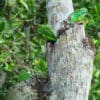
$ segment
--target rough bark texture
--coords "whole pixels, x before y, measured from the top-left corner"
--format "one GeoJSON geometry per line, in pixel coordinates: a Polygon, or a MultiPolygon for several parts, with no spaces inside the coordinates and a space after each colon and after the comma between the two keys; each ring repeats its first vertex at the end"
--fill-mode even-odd
{"type": "Polygon", "coordinates": [[[3,86],[6,80],[7,76],[7,75],[4,71],[0,71],[0,89],[4,87],[3,86]]]}
{"type": "Polygon", "coordinates": [[[38,88],[34,85],[36,85],[36,80],[34,78],[30,78],[32,79],[25,81],[27,82],[20,82],[16,84],[12,87],[10,88],[6,97],[6,100],[37,100],[38,92],[37,94],[37,89],[35,88],[38,88]]]}
{"type": "Polygon", "coordinates": [[[50,100],[88,100],[88,97],[91,80],[93,64],[94,54],[91,47],[86,38],[86,44],[83,43],[83,40],[87,37],[85,37],[83,25],[77,25],[76,23],[74,27],[69,29],[66,33],[67,35],[60,36],[60,37],[54,45],[52,48],[50,44],[47,45],[47,52],[48,70],[50,78],[51,86],[53,92],[52,93],[50,97],[50,100]]]}
{"type": "Polygon", "coordinates": [[[49,88],[48,79],[44,78],[37,78],[36,76],[32,76],[30,79],[30,80],[20,82],[16,84],[13,84],[15,85],[9,88],[9,89],[5,100],[47,100],[46,97],[47,99],[47,95],[49,95],[49,88]]]}
{"type": "Polygon", "coordinates": [[[62,27],[63,27],[63,22],[62,24],[63,20],[67,20],[68,16],[73,12],[72,0],[47,0],[47,7],[46,5],[47,10],[48,22],[49,24],[52,28],[56,36],[58,35],[56,34],[58,29],[62,27]]]}
{"type": "MultiPolygon", "coordinates": [[[[47,43],[47,58],[48,70],[48,74],[50,78],[51,88],[52,92],[50,96],[47,98],[50,100],[88,100],[88,96],[90,87],[91,80],[93,68],[94,53],[92,47],[88,41],[88,40],[85,35],[84,26],[84,25],[76,23],[72,25],[74,26],[72,27],[71,27],[67,30],[65,35],[61,35],[55,44],[53,46],[51,43],[47,43]]],[[[71,0],[48,0],[47,2],[48,20],[48,21],[56,35],[58,29],[64,26],[60,23],[66,18],[66,20],[69,15],[73,10],[72,4],[71,0]]]]}

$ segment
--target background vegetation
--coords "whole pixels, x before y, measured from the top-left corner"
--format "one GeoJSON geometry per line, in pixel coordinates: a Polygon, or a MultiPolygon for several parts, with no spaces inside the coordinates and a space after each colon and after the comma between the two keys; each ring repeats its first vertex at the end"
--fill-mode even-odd
{"type": "MultiPolygon", "coordinates": [[[[43,24],[47,24],[46,10],[45,7],[45,0],[0,0],[0,72],[4,71],[6,73],[7,77],[3,87],[0,87],[0,99],[3,100],[6,94],[9,87],[10,87],[17,82],[29,79],[31,76],[35,74],[39,77],[43,77],[45,78],[46,71],[45,52],[45,45],[46,41],[42,34],[38,32],[37,27],[38,25],[43,24]]],[[[75,10],[79,8],[84,7],[88,9],[88,13],[87,17],[88,19],[88,23],[86,27],[86,33],[90,35],[93,39],[93,41],[95,45],[97,53],[96,52],[96,57],[94,63],[94,71],[93,75],[92,84],[89,97],[89,100],[100,100],[100,1],[98,0],[73,0],[75,10]]]]}

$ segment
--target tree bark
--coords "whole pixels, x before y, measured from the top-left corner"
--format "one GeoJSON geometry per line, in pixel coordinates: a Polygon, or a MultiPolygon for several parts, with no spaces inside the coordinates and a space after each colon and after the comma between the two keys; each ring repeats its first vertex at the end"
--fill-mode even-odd
{"type": "Polygon", "coordinates": [[[47,10],[48,22],[49,24],[52,28],[56,36],[58,35],[56,34],[58,29],[62,27],[63,27],[63,23],[62,23],[64,19],[65,21],[68,17],[73,11],[72,0],[47,0],[47,7],[46,5],[47,10]]]}
{"type": "Polygon", "coordinates": [[[37,85],[36,80],[33,76],[30,80],[20,82],[11,87],[10,88],[8,92],[5,100],[38,100],[37,97],[38,97],[38,93],[36,83],[37,85]]]}
{"type": "MultiPolygon", "coordinates": [[[[48,96],[48,99],[51,100],[88,100],[88,96],[91,82],[93,67],[94,54],[93,49],[89,42],[87,37],[85,36],[84,25],[82,24],[74,23],[73,26],[68,29],[64,35],[61,35],[54,45],[50,44],[52,43],[47,43],[47,56],[48,74],[50,78],[50,87],[52,91],[50,96],[48,96]]],[[[50,26],[51,26],[55,34],[56,37],[57,35],[57,31],[62,27],[64,27],[63,23],[63,20],[67,19],[69,15],[73,12],[72,0],[47,0],[47,8],[48,22],[50,26]]]]}

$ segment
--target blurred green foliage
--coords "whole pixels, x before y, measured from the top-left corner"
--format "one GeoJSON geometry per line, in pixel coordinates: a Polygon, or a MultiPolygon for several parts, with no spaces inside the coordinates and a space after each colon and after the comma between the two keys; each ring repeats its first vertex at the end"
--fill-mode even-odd
{"type": "MultiPolygon", "coordinates": [[[[43,6],[45,2],[37,2],[34,0],[0,0],[0,71],[4,70],[7,74],[7,77],[4,85],[0,90],[0,99],[4,100],[3,99],[3,98],[6,94],[8,88],[17,82],[22,81],[24,81],[28,79],[33,75],[36,75],[40,77],[45,77],[46,75],[46,71],[45,52],[45,44],[47,40],[43,37],[41,33],[37,32],[37,27],[39,24],[43,24],[47,21],[46,16],[46,11],[44,6],[43,11],[44,12],[42,15],[42,11],[40,14],[41,6],[42,4],[43,6]],[[42,20],[40,19],[43,18],[42,20]],[[44,19],[43,17],[44,15],[44,19]]],[[[44,31],[48,33],[48,30],[46,30],[44,31]]],[[[49,31],[51,31],[50,28],[49,31]]],[[[51,37],[52,39],[54,38],[52,37],[51,37]]]]}
{"type": "MultiPolygon", "coordinates": [[[[45,0],[0,0],[0,71],[4,70],[7,74],[7,78],[6,81],[4,85],[0,90],[0,99],[4,100],[3,99],[3,98],[6,94],[8,88],[17,82],[29,79],[32,75],[37,75],[40,77],[45,77],[46,75],[46,64],[45,59],[46,61],[45,54],[45,45],[46,41],[54,41],[56,40],[50,28],[46,25],[47,23],[46,9],[45,6],[46,5],[45,0]],[[45,28],[49,28],[46,31],[45,28]],[[40,26],[39,28],[37,27],[40,26]],[[51,33],[52,33],[52,34],[48,34],[51,33]]],[[[100,1],[98,0],[73,0],[75,9],[82,8],[86,8],[88,9],[88,13],[87,17],[89,22],[86,26],[86,33],[87,33],[93,37],[93,41],[96,47],[97,52],[95,61],[94,62],[94,71],[93,75],[92,84],[89,97],[89,100],[99,100],[100,98],[100,1]]]]}

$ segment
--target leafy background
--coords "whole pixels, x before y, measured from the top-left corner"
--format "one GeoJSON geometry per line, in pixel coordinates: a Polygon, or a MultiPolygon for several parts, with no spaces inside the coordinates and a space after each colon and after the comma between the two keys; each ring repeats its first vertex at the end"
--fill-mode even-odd
{"type": "MultiPolygon", "coordinates": [[[[32,75],[36,75],[39,77],[44,77],[45,79],[47,69],[46,71],[45,52],[45,44],[48,39],[55,40],[55,39],[56,38],[51,35],[46,36],[45,34],[41,34],[41,26],[38,30],[38,26],[42,24],[42,29],[46,23],[47,24],[47,19],[45,5],[46,5],[45,0],[0,0],[0,72],[5,72],[7,76],[6,80],[3,87],[0,88],[0,98],[3,100],[7,92],[7,89],[16,83],[20,81],[23,81],[29,79],[32,75]]],[[[88,19],[88,23],[86,27],[86,33],[90,35],[93,39],[94,45],[95,43],[96,51],[97,51],[96,56],[94,63],[94,70],[93,75],[92,84],[89,96],[89,100],[100,100],[100,1],[98,0],[73,0],[73,4],[75,9],[79,8],[84,7],[88,9],[88,13],[87,17],[88,19]]],[[[49,28],[48,29],[48,33],[50,33],[51,32],[49,28]]],[[[48,27],[47,25],[45,26],[48,27]]]]}

